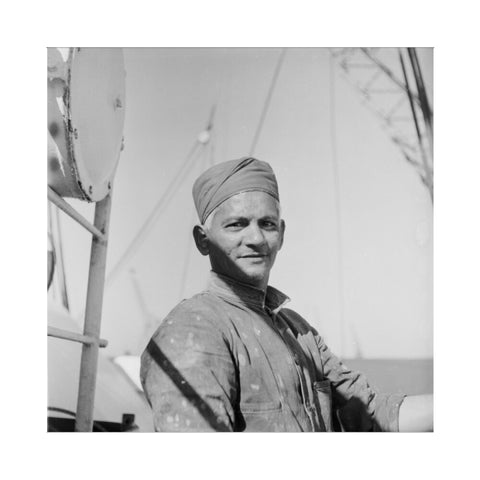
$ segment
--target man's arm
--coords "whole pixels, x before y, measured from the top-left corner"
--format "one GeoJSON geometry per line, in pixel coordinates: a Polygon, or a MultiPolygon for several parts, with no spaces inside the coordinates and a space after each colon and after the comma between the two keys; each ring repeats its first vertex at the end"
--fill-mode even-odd
{"type": "Polygon", "coordinates": [[[399,416],[399,432],[433,432],[433,395],[429,394],[422,395],[407,396],[404,400],[400,407],[399,416]]]}
{"type": "Polygon", "coordinates": [[[181,305],[168,316],[151,339],[142,357],[141,378],[143,387],[154,414],[154,424],[157,431],[185,432],[206,431],[230,431],[234,429],[235,418],[234,407],[237,395],[235,369],[228,346],[220,331],[209,322],[209,312],[196,311],[181,305]]]}

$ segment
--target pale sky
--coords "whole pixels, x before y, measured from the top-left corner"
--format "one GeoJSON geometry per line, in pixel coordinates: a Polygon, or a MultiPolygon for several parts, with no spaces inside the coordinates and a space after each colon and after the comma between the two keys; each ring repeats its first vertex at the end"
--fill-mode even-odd
{"type": "MultiPolygon", "coordinates": [[[[360,353],[369,358],[410,358],[433,356],[433,314],[432,310],[433,270],[432,205],[426,188],[381,127],[380,121],[362,105],[360,95],[346,82],[337,65],[334,71],[335,102],[331,102],[330,59],[328,49],[288,49],[254,155],[270,163],[277,174],[284,218],[287,225],[285,242],[269,281],[292,299],[291,305],[322,334],[333,351],[347,358],[360,353]],[[340,199],[339,210],[336,205],[332,142],[331,103],[335,108],[335,130],[340,199]],[[341,225],[343,289],[339,283],[338,219],[341,225]],[[345,332],[342,336],[340,323],[342,298],[345,332]]],[[[125,49],[126,97],[125,144],[115,178],[107,271],[112,268],[130,243],[177,172],[199,133],[204,129],[214,103],[216,107],[212,140],[196,161],[126,268],[106,286],[101,336],[110,340],[105,354],[140,353],[148,338],[147,323],[134,289],[129,267],[133,267],[148,308],[160,321],[181,298],[186,298],[203,289],[209,272],[208,260],[198,254],[190,237],[195,220],[191,184],[212,159],[215,163],[248,155],[281,49],[125,49]]],[[[69,298],[73,315],[80,315],[84,307],[91,237],[70,219],[61,214],[69,298]]],[[[419,49],[420,59],[431,100],[433,50],[419,49]]],[[[86,216],[92,218],[93,206],[77,201],[70,202],[86,216]]]]}

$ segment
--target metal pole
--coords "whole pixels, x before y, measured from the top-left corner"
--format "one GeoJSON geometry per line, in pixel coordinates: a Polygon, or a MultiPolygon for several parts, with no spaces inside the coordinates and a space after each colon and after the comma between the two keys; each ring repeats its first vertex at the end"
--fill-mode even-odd
{"type": "MultiPolygon", "coordinates": [[[[111,202],[111,192],[101,201],[96,204],[94,224],[103,234],[103,238],[92,236],[92,241],[86,305],[84,328],[84,335],[95,338],[99,340],[104,287],[107,250],[108,227],[110,218],[111,202]]],[[[82,346],[82,351],[75,431],[82,432],[92,431],[96,381],[98,359],[99,343],[98,341],[93,344],[82,346]]]]}
{"type": "Polygon", "coordinates": [[[102,239],[104,236],[96,227],[92,225],[80,214],[72,207],[59,195],[50,187],[48,187],[48,199],[73,219],[94,235],[102,239]]]}
{"type": "Polygon", "coordinates": [[[432,161],[433,163],[433,124],[432,120],[433,116],[428,100],[419,61],[415,48],[411,47],[407,49],[412,66],[416,83],[417,85],[418,95],[420,99],[420,103],[425,122],[427,133],[427,137],[429,142],[432,161]]]}
{"type": "Polygon", "coordinates": [[[428,164],[421,134],[416,113],[415,106],[413,102],[412,95],[404,62],[402,54],[400,50],[399,52],[400,61],[407,89],[408,97],[413,117],[421,154],[422,161],[424,166],[425,178],[430,195],[433,202],[433,183],[430,166],[428,164]]]}
{"type": "Polygon", "coordinates": [[[106,340],[96,339],[92,337],[88,337],[77,333],[54,327],[49,326],[48,328],[47,335],[53,337],[66,340],[77,342],[85,344],[92,344],[97,342],[101,348],[105,347],[109,344],[106,340]]]}

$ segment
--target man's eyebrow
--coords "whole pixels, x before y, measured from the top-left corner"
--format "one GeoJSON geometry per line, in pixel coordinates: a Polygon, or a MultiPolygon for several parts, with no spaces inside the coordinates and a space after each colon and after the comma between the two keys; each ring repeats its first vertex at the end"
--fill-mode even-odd
{"type": "MultiPolygon", "coordinates": [[[[245,221],[249,221],[249,218],[243,215],[232,215],[232,216],[225,218],[222,222],[224,225],[232,222],[245,221]]],[[[259,221],[273,221],[278,222],[279,220],[279,215],[268,214],[259,218],[259,221]]]]}
{"type": "Polygon", "coordinates": [[[233,215],[229,217],[228,217],[222,222],[223,224],[228,223],[234,221],[239,221],[248,220],[245,216],[239,215],[237,216],[233,215]]]}

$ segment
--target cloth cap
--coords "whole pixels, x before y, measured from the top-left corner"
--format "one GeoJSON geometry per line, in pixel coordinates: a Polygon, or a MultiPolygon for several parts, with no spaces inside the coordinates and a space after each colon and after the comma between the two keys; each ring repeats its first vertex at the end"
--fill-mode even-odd
{"type": "Polygon", "coordinates": [[[243,157],[242,159],[226,161],[213,166],[200,175],[194,184],[192,192],[195,205],[200,221],[202,225],[213,210],[226,200],[236,194],[248,191],[262,191],[269,194],[279,201],[279,196],[278,187],[274,172],[269,164],[251,157],[243,157]]]}

